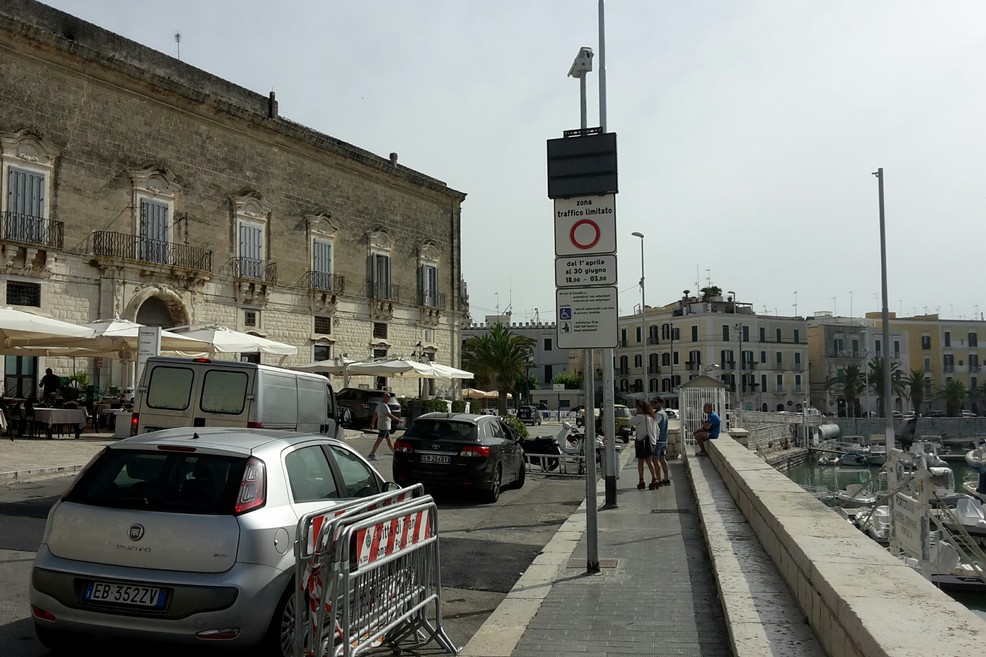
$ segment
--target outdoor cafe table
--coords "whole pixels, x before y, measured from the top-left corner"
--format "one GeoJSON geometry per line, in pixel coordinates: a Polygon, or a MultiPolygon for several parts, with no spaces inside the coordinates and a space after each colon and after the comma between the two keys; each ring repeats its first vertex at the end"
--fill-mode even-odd
{"type": "Polygon", "coordinates": [[[87,421],[87,417],[86,410],[81,408],[36,408],[34,409],[35,417],[35,423],[40,423],[46,425],[46,435],[48,439],[52,438],[54,426],[75,425],[75,437],[79,439],[82,429],[87,421]]]}

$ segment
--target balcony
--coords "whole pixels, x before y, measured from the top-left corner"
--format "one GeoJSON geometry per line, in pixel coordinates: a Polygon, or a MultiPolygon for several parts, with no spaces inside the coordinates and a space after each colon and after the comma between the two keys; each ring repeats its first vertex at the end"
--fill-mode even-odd
{"type": "Polygon", "coordinates": [[[630,367],[618,367],[614,369],[614,375],[625,376],[629,375],[630,371],[630,367]]]}
{"type": "Polygon", "coordinates": [[[163,270],[168,268],[193,273],[212,273],[212,251],[189,245],[145,238],[136,235],[107,231],[95,231],[92,238],[92,253],[98,259],[114,260],[147,265],[153,265],[163,270]]]}
{"type": "Polygon", "coordinates": [[[1,212],[0,217],[0,238],[5,242],[10,242],[22,245],[48,249],[62,249],[64,237],[64,224],[61,222],[14,212],[1,212]]]}
{"type": "Polygon", "coordinates": [[[273,284],[277,283],[277,266],[275,262],[271,261],[248,257],[235,257],[230,260],[231,271],[233,278],[239,281],[273,284]]]}
{"type": "Polygon", "coordinates": [[[339,294],[344,293],[345,289],[345,277],[341,275],[329,273],[330,272],[308,271],[305,275],[305,279],[309,290],[317,292],[329,292],[339,294]]]}
{"type": "Polygon", "coordinates": [[[371,281],[367,284],[366,291],[366,298],[383,301],[400,301],[400,286],[395,284],[384,282],[371,281]]]}
{"type": "Polygon", "coordinates": [[[659,343],[659,339],[655,336],[649,336],[646,341],[648,345],[658,345],[659,343]]]}
{"type": "Polygon", "coordinates": [[[433,291],[419,291],[418,300],[418,305],[429,308],[446,309],[446,296],[444,293],[433,291]]]}

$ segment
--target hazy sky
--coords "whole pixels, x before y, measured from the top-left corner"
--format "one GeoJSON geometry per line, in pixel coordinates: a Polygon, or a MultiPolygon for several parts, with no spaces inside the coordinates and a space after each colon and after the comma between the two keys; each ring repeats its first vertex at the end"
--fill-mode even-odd
{"type": "MultiPolygon", "coordinates": [[[[906,315],[929,312],[968,320],[986,311],[982,272],[986,259],[986,3],[981,0],[755,1],[608,0],[605,4],[607,129],[618,134],[620,190],[617,200],[620,311],[628,315],[640,301],[640,240],[630,233],[644,233],[647,304],[662,305],[711,282],[762,312],[806,316],[820,310],[856,316],[882,308],[877,168],[884,167],[889,309],[906,315]]],[[[469,195],[462,206],[463,269],[474,319],[511,307],[515,321],[555,321],[553,204],[546,196],[546,141],[580,125],[578,81],[566,75],[581,45],[596,49],[596,69],[588,78],[588,125],[599,125],[598,0],[552,0],[207,0],[48,0],[54,6],[171,56],[178,55],[175,33],[181,32],[181,60],[261,94],[275,90],[281,115],[380,155],[398,152],[400,162],[469,195]]]]}

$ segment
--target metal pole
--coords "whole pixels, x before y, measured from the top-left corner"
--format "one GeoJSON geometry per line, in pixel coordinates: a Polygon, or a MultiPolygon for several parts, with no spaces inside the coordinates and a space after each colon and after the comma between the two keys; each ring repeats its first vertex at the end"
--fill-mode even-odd
{"type": "Polygon", "coordinates": [[[594,376],[593,349],[586,349],[584,353],[585,357],[585,393],[586,397],[583,448],[583,455],[585,467],[586,517],[587,558],[586,567],[587,573],[596,573],[600,572],[598,553],[598,546],[596,496],[596,472],[595,465],[596,443],[596,425],[594,395],[594,376]]]}
{"type": "Polygon", "coordinates": [[[645,394],[649,393],[649,380],[647,344],[646,316],[645,287],[644,239],[642,234],[640,235],[641,241],[641,277],[640,281],[641,293],[641,332],[642,354],[643,378],[643,391],[645,394]]]}
{"type": "Polygon", "coordinates": [[[883,167],[874,172],[878,179],[881,264],[882,300],[882,332],[884,360],[883,358],[883,378],[884,411],[886,446],[888,452],[894,448],[894,435],[893,418],[891,408],[892,395],[890,363],[888,358],[890,334],[889,320],[887,272],[885,217],[883,167]]]}

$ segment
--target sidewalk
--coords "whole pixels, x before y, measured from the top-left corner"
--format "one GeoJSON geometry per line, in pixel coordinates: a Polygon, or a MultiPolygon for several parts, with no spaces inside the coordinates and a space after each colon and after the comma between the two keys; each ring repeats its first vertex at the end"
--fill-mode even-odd
{"type": "Polygon", "coordinates": [[[112,433],[83,433],[79,439],[75,439],[74,435],[57,436],[50,440],[43,437],[15,437],[12,441],[9,436],[0,436],[0,487],[15,482],[71,474],[78,471],[105,446],[116,441],[112,433]]]}
{"type": "MultiPolygon", "coordinates": [[[[643,655],[692,655],[704,657],[728,657],[733,655],[696,504],[683,460],[670,462],[672,486],[653,490],[637,490],[636,462],[625,449],[621,476],[617,483],[617,508],[597,512],[597,552],[601,573],[586,575],[587,536],[585,502],[565,523],[503,601],[460,653],[461,657],[538,657],[584,654],[598,656],[643,655]]],[[[603,480],[596,488],[600,507],[605,500],[603,480]]]]}

